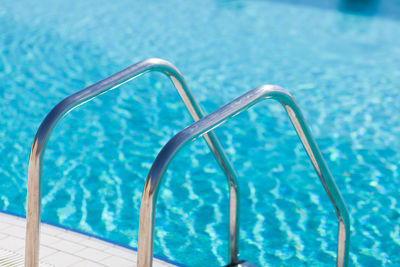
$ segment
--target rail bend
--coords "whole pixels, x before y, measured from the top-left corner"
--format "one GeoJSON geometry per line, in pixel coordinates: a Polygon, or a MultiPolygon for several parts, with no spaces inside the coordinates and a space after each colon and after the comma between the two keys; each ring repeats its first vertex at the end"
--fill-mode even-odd
{"type": "Polygon", "coordinates": [[[338,222],[338,242],[336,263],[338,267],[347,266],[349,254],[350,228],[350,219],[346,205],[335,182],[309,129],[294,98],[285,90],[277,86],[271,85],[263,85],[252,90],[182,130],[173,137],[161,150],[153,163],[147,178],[143,191],[141,203],[139,227],[138,256],[138,267],[148,267],[152,265],[155,214],[156,210],[156,202],[161,180],[169,164],[177,153],[184,145],[205,134],[212,130],[239,113],[249,108],[259,102],[265,99],[273,99],[281,103],[285,109],[310,159],[313,166],[335,209],[338,222]]]}
{"type": "MultiPolygon", "coordinates": [[[[41,204],[42,166],[43,157],[47,143],[54,129],[60,120],[68,113],[75,108],[143,74],[149,72],[160,72],[168,76],[176,88],[186,107],[189,111],[195,122],[204,116],[202,111],[191,92],[179,70],[172,64],[164,60],[154,58],[145,60],[131,66],[76,93],[69,96],[60,102],[50,111],[42,122],[37,132],[32,145],[30,154],[28,172],[27,216],[25,255],[25,267],[37,267],[39,260],[39,243],[41,204]]],[[[217,138],[214,133],[211,132],[204,137],[214,156],[228,178],[230,189],[230,240],[231,262],[235,262],[237,253],[237,196],[237,176],[231,164],[227,158],[217,138]]]]}

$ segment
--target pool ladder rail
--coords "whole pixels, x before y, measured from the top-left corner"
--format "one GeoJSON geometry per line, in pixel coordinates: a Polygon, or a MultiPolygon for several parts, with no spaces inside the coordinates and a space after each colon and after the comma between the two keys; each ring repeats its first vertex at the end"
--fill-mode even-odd
{"type": "MultiPolygon", "coordinates": [[[[292,95],[282,88],[274,85],[262,85],[252,90],[182,130],[169,140],[159,153],[152,166],[147,177],[143,192],[140,211],[138,253],[138,266],[143,267],[151,266],[153,253],[154,229],[157,196],[162,178],[170,163],[179,150],[185,145],[193,141],[197,138],[220,126],[221,124],[265,99],[272,99],[277,101],[282,104],[288,115],[303,145],[312,164],[336,211],[338,223],[338,240],[336,266],[340,267],[348,265],[350,234],[350,219],[346,205],[334,180],[312,135],[297,104],[292,95]]],[[[254,266],[246,262],[240,263],[236,262],[227,266],[254,266]]]]}
{"type": "Polygon", "coordinates": [[[205,117],[179,70],[169,62],[159,59],[147,59],[131,66],[68,97],[61,101],[50,111],[41,124],[35,136],[31,150],[28,171],[27,217],[25,255],[25,267],[37,267],[39,260],[39,243],[41,208],[42,164],[46,146],[54,129],[60,120],[73,109],[147,72],[159,72],[168,76],[176,88],[190,114],[195,122],[174,136],[163,148],[158,155],[151,168],[144,187],[140,211],[139,226],[138,259],[138,266],[145,267],[152,265],[153,251],[155,210],[158,191],[161,179],[169,164],[180,148],[198,137],[203,136],[218,163],[228,179],[230,199],[229,210],[229,266],[255,266],[243,261],[239,261],[237,244],[238,234],[238,192],[236,172],[226,156],[216,136],[212,130],[235,115],[247,109],[263,99],[271,98],[281,102],[288,114],[327,193],[335,209],[339,224],[337,259],[337,266],[347,266],[349,249],[349,231],[350,223],[347,208],[333,179],[293,97],[280,87],[267,85],[258,87],[205,117]]]}

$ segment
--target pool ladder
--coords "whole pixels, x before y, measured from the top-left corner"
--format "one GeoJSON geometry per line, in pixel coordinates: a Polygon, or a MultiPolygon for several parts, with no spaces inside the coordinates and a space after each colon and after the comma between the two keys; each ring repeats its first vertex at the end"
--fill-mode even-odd
{"type": "Polygon", "coordinates": [[[238,236],[238,198],[237,175],[232,165],[227,158],[217,138],[212,130],[239,113],[265,99],[274,99],[281,103],[285,109],[335,209],[339,226],[337,255],[336,266],[347,266],[349,250],[350,222],[348,212],[344,201],[309,129],[293,97],[286,91],[278,86],[264,85],[254,89],[205,117],[179,70],[169,62],[159,59],[147,59],[131,66],[66,98],[60,102],[50,111],[41,124],[36,134],[32,145],[29,162],[28,173],[27,217],[25,253],[25,267],[37,267],[39,260],[39,243],[41,208],[42,164],[46,145],[54,129],[60,120],[73,109],[147,72],[160,72],[168,76],[176,88],[185,105],[195,122],[178,133],[166,143],[154,161],[146,180],[142,196],[139,222],[138,267],[152,266],[154,233],[154,225],[157,197],[161,180],[169,164],[181,147],[199,137],[203,136],[218,163],[228,179],[230,199],[229,212],[229,266],[255,266],[247,262],[239,260],[237,244],[238,236]]]}

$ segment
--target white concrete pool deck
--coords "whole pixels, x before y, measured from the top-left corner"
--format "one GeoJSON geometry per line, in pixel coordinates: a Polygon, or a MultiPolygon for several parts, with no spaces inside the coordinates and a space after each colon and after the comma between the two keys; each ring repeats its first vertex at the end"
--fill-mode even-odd
{"type": "MultiPolygon", "coordinates": [[[[109,266],[121,267],[128,266],[136,266],[136,261],[137,255],[135,251],[106,242],[99,239],[60,228],[43,223],[41,229],[40,266],[61,266],[86,267],[109,266]]],[[[18,266],[23,266],[25,231],[25,219],[0,212],[0,266],[18,266]],[[13,258],[15,262],[11,265],[5,263],[13,258]]],[[[175,266],[157,259],[153,259],[153,266],[160,267],[175,266]]]]}

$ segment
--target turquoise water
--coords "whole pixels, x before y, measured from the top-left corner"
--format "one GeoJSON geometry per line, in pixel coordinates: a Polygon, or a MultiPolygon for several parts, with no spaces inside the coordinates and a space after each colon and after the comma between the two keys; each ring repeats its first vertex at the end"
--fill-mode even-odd
{"type": "MultiPolygon", "coordinates": [[[[400,1],[373,2],[372,10],[359,13],[340,3],[332,2],[319,5],[272,1],[154,1],[150,3],[143,1],[20,1],[2,0],[0,7],[0,209],[24,215],[29,150],[39,124],[50,109],[66,96],[145,58],[158,57],[171,61],[181,70],[201,106],[209,113],[260,84],[277,84],[289,90],[296,98],[347,203],[352,219],[351,264],[357,266],[400,265],[400,205],[399,201],[400,129],[400,20],[396,13],[400,1]]],[[[147,74],[73,111],[60,124],[50,140],[44,161],[43,188],[43,219],[136,247],[138,231],[138,217],[141,193],[149,167],[162,146],[179,130],[192,122],[169,79],[157,74],[147,74]]],[[[265,101],[223,125],[216,132],[238,172],[241,191],[240,246],[241,257],[261,266],[292,265],[332,266],[335,262],[337,225],[334,211],[290,123],[280,105],[265,101]]],[[[190,266],[218,265],[227,264],[228,190],[226,181],[202,139],[181,150],[165,176],[157,207],[155,253],[190,266]]]]}

